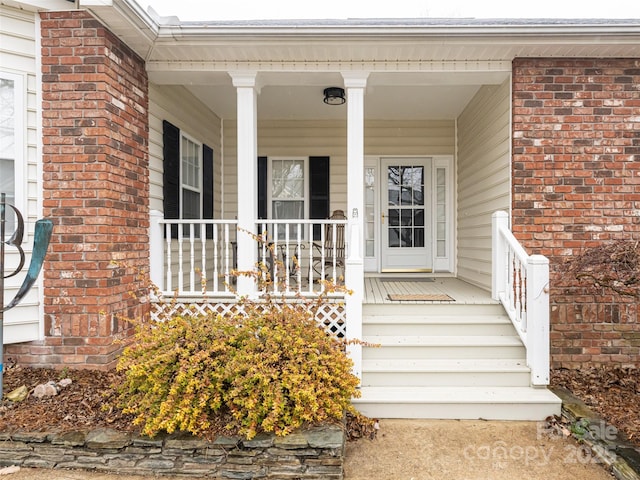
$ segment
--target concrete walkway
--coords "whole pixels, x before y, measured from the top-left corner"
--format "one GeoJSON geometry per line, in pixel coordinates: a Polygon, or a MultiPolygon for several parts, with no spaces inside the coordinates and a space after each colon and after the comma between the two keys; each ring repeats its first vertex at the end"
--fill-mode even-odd
{"type": "MultiPolygon", "coordinates": [[[[577,478],[584,480],[611,480],[611,476],[603,466],[598,464],[588,449],[569,439],[546,433],[544,423],[526,422],[445,421],[423,420],[381,420],[378,437],[374,440],[363,440],[348,444],[345,471],[345,480],[429,480],[433,479],[474,480],[499,480],[528,479],[563,480],[577,478]]],[[[177,480],[182,477],[130,476],[80,471],[22,469],[16,473],[0,477],[7,480],[153,480],[177,480]]]]}

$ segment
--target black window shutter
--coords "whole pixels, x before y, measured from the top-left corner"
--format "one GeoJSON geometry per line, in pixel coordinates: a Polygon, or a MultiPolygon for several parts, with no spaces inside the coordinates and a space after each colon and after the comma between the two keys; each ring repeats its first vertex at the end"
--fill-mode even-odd
{"type": "MultiPolygon", "coordinates": [[[[309,215],[310,219],[327,219],[330,215],[329,193],[330,177],[330,158],[326,156],[320,156],[316,157],[310,157],[309,174],[310,178],[309,183],[310,198],[309,215]]],[[[320,226],[315,224],[313,234],[313,240],[320,240],[320,226]]]]}
{"type": "Polygon", "coordinates": [[[258,185],[257,199],[258,203],[258,219],[268,219],[267,190],[267,170],[268,166],[267,157],[258,157],[257,181],[258,185]]]}
{"type": "MultiPolygon", "coordinates": [[[[179,206],[180,186],[179,174],[180,168],[180,131],[176,126],[165,120],[163,123],[163,206],[165,219],[176,219],[180,218],[179,206]]],[[[172,238],[177,238],[177,226],[172,226],[172,238]]]]}
{"type": "MultiPolygon", "coordinates": [[[[214,172],[213,149],[207,145],[203,145],[203,204],[202,209],[203,215],[203,219],[214,219],[214,172]]],[[[213,238],[213,225],[207,225],[206,230],[207,238],[213,238]]]]}

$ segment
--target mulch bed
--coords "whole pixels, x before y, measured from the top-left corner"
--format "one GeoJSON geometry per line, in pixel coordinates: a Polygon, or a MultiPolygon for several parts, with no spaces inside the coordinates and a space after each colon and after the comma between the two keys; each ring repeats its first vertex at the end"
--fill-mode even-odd
{"type": "Polygon", "coordinates": [[[625,435],[629,441],[635,445],[640,446],[640,368],[625,368],[617,366],[603,366],[580,370],[573,370],[561,369],[553,371],[551,381],[552,385],[566,388],[583,401],[604,419],[625,435]]]}
{"type": "MultiPolygon", "coordinates": [[[[7,370],[4,375],[4,395],[23,385],[31,392],[28,397],[21,402],[14,403],[6,399],[0,403],[0,432],[26,431],[31,432],[46,432],[50,431],[63,432],[78,430],[90,430],[95,428],[104,427],[127,432],[139,432],[140,428],[132,425],[133,416],[124,414],[114,405],[115,389],[121,374],[114,371],[80,370],[58,370],[38,368],[32,369],[18,366],[7,370]],[[69,386],[62,388],[59,394],[51,397],[37,398],[32,395],[34,388],[38,385],[51,381],[58,381],[68,377],[73,381],[69,386]]],[[[372,437],[375,433],[372,420],[362,416],[347,415],[346,427],[347,439],[352,440],[372,437]]],[[[208,434],[225,433],[222,424],[211,428],[220,430],[208,434]]]]}
{"type": "MultiPolygon", "coordinates": [[[[107,427],[122,431],[133,432],[139,430],[131,424],[132,416],[125,415],[111,404],[114,397],[114,386],[118,380],[118,373],[114,371],[31,369],[18,366],[7,370],[4,375],[4,389],[5,395],[24,384],[30,392],[38,385],[52,380],[58,381],[66,377],[71,378],[74,383],[60,390],[60,395],[38,399],[31,394],[22,402],[14,403],[5,399],[0,405],[0,432],[23,430],[31,432],[85,430],[101,427],[107,427]]],[[[626,436],[633,443],[640,446],[640,368],[600,367],[583,370],[556,370],[552,372],[552,385],[567,388],[626,436]]],[[[366,438],[374,433],[370,419],[349,416],[347,423],[347,431],[351,439],[366,438]]]]}

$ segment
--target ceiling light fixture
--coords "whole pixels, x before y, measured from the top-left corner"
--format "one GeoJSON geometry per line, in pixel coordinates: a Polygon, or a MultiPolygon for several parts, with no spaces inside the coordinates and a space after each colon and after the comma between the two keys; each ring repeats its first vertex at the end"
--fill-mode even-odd
{"type": "Polygon", "coordinates": [[[345,90],[340,87],[329,87],[324,89],[324,103],[331,105],[343,105],[346,101],[345,94],[345,90]]]}

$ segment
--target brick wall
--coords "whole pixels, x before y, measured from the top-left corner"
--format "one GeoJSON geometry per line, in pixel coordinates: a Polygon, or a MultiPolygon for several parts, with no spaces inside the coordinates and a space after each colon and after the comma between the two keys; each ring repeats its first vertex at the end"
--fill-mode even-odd
{"type": "Polygon", "coordinates": [[[144,62],[88,13],[80,11],[41,13],[41,29],[42,37],[44,215],[54,221],[54,230],[44,269],[44,295],[45,340],[39,342],[9,346],[5,353],[20,363],[36,365],[110,368],[114,362],[121,345],[114,340],[131,334],[131,325],[121,319],[147,315],[145,304],[129,294],[141,290],[135,269],[148,270],[148,88],[144,62]]]}
{"type": "Polygon", "coordinates": [[[561,284],[559,276],[564,260],[588,248],[615,239],[640,239],[640,59],[518,59],[514,61],[513,80],[513,228],[516,236],[530,253],[539,253],[548,256],[551,262],[551,349],[553,366],[574,368],[611,362],[639,365],[640,361],[640,330],[637,301],[618,298],[605,292],[597,294],[575,284],[561,284]]]}

